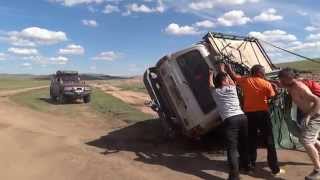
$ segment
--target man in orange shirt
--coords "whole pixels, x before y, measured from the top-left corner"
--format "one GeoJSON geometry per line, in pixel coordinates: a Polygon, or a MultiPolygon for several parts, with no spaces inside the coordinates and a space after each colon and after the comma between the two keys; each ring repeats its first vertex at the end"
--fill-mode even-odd
{"type": "Polygon", "coordinates": [[[258,130],[260,130],[265,143],[267,147],[267,154],[268,164],[272,172],[272,174],[276,176],[284,173],[284,170],[279,168],[276,149],[273,136],[272,125],[269,112],[268,100],[272,97],[275,96],[275,92],[270,82],[265,79],[265,72],[264,67],[260,65],[256,65],[251,68],[251,76],[243,77],[235,73],[229,65],[225,67],[228,73],[235,82],[239,85],[242,90],[244,98],[243,110],[247,116],[248,120],[249,138],[249,149],[250,163],[252,168],[255,168],[255,165],[257,157],[257,136],[258,130]]]}

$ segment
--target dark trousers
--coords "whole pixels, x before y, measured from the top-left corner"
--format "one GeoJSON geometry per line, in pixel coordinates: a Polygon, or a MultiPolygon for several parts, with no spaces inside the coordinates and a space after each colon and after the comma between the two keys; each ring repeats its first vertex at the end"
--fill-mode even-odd
{"type": "Polygon", "coordinates": [[[263,143],[266,145],[267,149],[267,156],[268,164],[273,173],[278,173],[280,169],[279,168],[276,149],[275,146],[272,128],[272,125],[269,112],[265,111],[261,111],[257,112],[250,112],[246,113],[247,119],[248,117],[249,137],[249,156],[251,165],[255,166],[255,164],[257,157],[257,146],[258,130],[260,131],[263,139],[263,143]]]}
{"type": "Polygon", "coordinates": [[[238,179],[239,177],[239,163],[241,167],[247,170],[248,168],[249,163],[248,150],[248,121],[245,115],[236,115],[238,116],[233,116],[229,118],[225,119],[224,123],[227,148],[227,152],[229,169],[229,179],[238,179]],[[239,159],[238,155],[239,153],[240,157],[239,159]],[[240,159],[240,164],[239,162],[240,159]]]}

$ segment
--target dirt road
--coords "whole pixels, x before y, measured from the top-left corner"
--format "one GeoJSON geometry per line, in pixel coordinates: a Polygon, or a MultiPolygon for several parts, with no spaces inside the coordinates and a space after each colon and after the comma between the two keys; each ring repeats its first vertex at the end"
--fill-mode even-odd
{"type": "MultiPolygon", "coordinates": [[[[161,130],[156,119],[129,125],[123,122],[109,123],[93,119],[78,119],[37,112],[11,102],[6,96],[11,95],[20,91],[2,93],[0,100],[0,141],[1,145],[0,152],[0,179],[7,180],[120,180],[153,180],[210,179],[217,180],[227,178],[225,160],[223,154],[187,143],[177,142],[167,143],[161,137],[161,130]]],[[[279,157],[281,164],[289,172],[283,178],[292,180],[301,179],[312,169],[305,154],[300,152],[286,151],[279,151],[279,157]]],[[[270,179],[265,161],[259,161],[258,165],[259,171],[253,176],[244,176],[244,179],[270,179]]],[[[265,160],[265,152],[259,152],[259,157],[265,160]]]]}

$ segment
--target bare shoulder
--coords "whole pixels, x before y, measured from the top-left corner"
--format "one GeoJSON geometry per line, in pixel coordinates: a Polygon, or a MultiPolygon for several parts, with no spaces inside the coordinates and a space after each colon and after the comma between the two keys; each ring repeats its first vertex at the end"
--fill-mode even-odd
{"type": "Polygon", "coordinates": [[[295,85],[296,83],[296,86],[294,86],[297,90],[301,90],[305,91],[310,92],[310,90],[304,83],[300,81],[296,81],[295,85]]]}

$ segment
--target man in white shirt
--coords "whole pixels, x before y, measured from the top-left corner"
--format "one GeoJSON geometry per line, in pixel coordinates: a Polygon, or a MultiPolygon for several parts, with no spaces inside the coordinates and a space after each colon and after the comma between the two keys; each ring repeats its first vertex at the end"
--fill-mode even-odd
{"type": "Polygon", "coordinates": [[[216,103],[219,114],[222,118],[225,129],[225,133],[227,146],[227,152],[229,168],[229,176],[228,180],[236,180],[240,179],[239,172],[239,168],[243,168],[243,170],[249,172],[248,141],[248,121],[241,108],[237,92],[236,86],[227,73],[221,71],[217,74],[215,79],[212,71],[210,71],[209,83],[212,90],[212,94],[216,103]],[[241,156],[238,159],[238,153],[241,156]]]}

